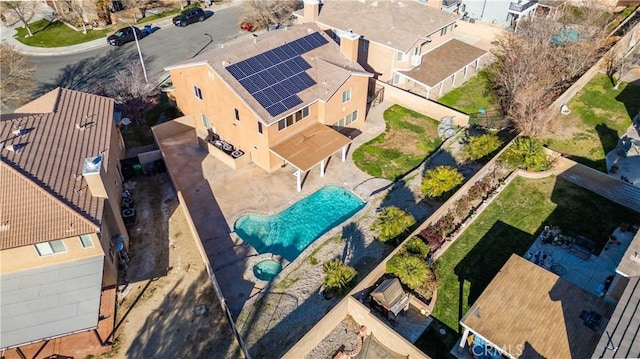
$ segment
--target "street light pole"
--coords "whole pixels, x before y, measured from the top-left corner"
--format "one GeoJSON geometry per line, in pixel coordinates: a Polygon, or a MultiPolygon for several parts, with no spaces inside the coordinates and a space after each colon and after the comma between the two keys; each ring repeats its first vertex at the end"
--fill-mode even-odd
{"type": "Polygon", "coordinates": [[[141,64],[143,71],[145,82],[148,83],[148,79],[145,66],[138,39],[135,27],[127,21],[121,18],[119,18],[119,20],[125,23],[131,28],[134,35],[134,39],[136,44],[141,64]]]}

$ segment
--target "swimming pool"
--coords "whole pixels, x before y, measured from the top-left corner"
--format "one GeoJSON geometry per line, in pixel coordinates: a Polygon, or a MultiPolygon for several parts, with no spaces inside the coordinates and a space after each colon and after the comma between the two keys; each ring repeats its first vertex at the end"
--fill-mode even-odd
{"type": "Polygon", "coordinates": [[[255,276],[259,279],[265,281],[270,281],[277,276],[282,269],[282,265],[279,262],[272,259],[266,259],[259,262],[253,266],[253,271],[255,276]]]}
{"type": "Polygon", "coordinates": [[[309,196],[297,202],[280,213],[270,216],[247,215],[238,219],[235,224],[235,231],[242,240],[250,244],[260,253],[271,253],[279,255],[291,262],[310,244],[322,235],[334,227],[352,216],[364,207],[365,203],[348,190],[338,186],[325,186],[309,196]]]}

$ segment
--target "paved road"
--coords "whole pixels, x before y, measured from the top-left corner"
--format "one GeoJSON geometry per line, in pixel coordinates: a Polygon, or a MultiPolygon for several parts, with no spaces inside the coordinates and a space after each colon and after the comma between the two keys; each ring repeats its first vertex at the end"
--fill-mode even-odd
{"type": "MultiPolygon", "coordinates": [[[[203,22],[192,24],[184,28],[179,28],[172,26],[158,30],[140,41],[140,45],[149,78],[158,81],[163,77],[163,68],[167,66],[192,57],[202,50],[214,48],[218,45],[234,38],[247,35],[247,33],[239,29],[238,22],[242,12],[241,7],[232,7],[217,12],[203,22]],[[210,34],[211,38],[205,34],[210,34]]],[[[38,69],[35,77],[38,84],[37,93],[39,95],[58,86],[79,90],[90,91],[98,84],[108,82],[121,69],[126,67],[129,62],[140,63],[135,43],[131,42],[120,47],[107,46],[77,54],[53,56],[32,56],[31,61],[38,69]]]]}

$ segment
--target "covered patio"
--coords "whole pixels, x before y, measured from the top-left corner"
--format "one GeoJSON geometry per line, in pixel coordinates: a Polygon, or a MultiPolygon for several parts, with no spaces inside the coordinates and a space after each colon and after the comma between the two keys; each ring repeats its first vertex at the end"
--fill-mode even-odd
{"type": "Polygon", "coordinates": [[[488,52],[476,47],[456,39],[452,39],[423,56],[421,64],[408,71],[403,71],[397,70],[396,74],[417,85],[412,91],[416,92],[426,92],[425,98],[429,98],[437,93],[437,97],[442,96],[444,88],[452,88],[461,85],[467,78],[470,74],[470,67],[476,73],[479,69],[481,65],[481,59],[486,56],[488,52]]]}
{"type": "Polygon", "coordinates": [[[320,176],[324,177],[327,159],[342,148],[341,162],[346,162],[347,149],[352,140],[330,127],[320,123],[316,123],[312,125],[270,148],[270,151],[296,169],[294,173],[297,180],[297,191],[300,192],[302,188],[302,175],[317,165],[320,164],[320,176]]]}

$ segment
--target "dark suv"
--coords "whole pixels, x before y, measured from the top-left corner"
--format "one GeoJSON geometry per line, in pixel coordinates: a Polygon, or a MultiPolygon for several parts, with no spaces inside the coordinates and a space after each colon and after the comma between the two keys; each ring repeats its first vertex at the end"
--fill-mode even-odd
{"type": "Polygon", "coordinates": [[[119,46],[128,42],[134,41],[135,39],[134,34],[134,30],[139,41],[145,34],[139,28],[135,27],[125,27],[117,31],[112,35],[107,38],[107,42],[111,45],[115,46],[119,46]]]}
{"type": "Polygon", "coordinates": [[[188,25],[197,21],[201,22],[205,20],[205,15],[204,11],[200,8],[193,8],[184,10],[181,14],[173,18],[173,23],[177,26],[184,27],[188,25]]]}

